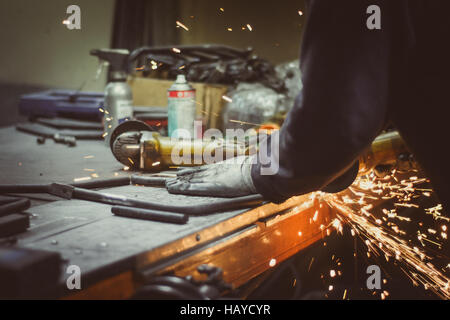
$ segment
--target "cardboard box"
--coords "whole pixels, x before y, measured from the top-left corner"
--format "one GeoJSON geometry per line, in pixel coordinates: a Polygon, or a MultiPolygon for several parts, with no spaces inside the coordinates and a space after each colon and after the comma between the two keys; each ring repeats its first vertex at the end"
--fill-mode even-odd
{"type": "MultiPolygon", "coordinates": [[[[226,94],[228,90],[228,87],[224,85],[209,84],[201,83],[190,83],[196,90],[196,95],[197,115],[204,120],[203,122],[206,129],[211,128],[215,128],[222,129],[222,109],[225,103],[225,101],[221,97],[226,94]]],[[[138,77],[131,77],[127,80],[131,87],[134,101],[134,106],[144,106],[167,107],[167,91],[173,83],[175,81],[138,77]]]]}

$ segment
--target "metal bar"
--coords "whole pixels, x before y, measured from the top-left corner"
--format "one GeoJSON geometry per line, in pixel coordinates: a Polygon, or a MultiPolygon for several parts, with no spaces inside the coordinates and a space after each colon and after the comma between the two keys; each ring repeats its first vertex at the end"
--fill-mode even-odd
{"type": "Polygon", "coordinates": [[[144,220],[156,221],[169,223],[180,224],[186,224],[189,219],[187,215],[161,211],[138,209],[120,206],[114,206],[111,210],[115,215],[130,218],[134,218],[144,220]]]}

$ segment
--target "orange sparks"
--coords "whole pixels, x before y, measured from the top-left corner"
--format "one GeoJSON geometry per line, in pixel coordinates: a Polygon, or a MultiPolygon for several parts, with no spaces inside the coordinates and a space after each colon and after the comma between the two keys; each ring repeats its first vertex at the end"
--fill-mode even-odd
{"type": "Polygon", "coordinates": [[[184,25],[184,24],[179,21],[176,21],[177,28],[178,27],[180,27],[187,31],[189,31],[189,28],[184,25]]]}

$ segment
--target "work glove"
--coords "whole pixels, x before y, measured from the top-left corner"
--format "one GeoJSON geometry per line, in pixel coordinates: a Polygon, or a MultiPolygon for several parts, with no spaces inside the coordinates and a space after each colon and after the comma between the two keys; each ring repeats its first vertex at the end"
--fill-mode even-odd
{"type": "Polygon", "coordinates": [[[192,168],[183,169],[177,172],[177,177],[166,181],[166,187],[170,194],[182,194],[200,196],[233,197],[245,196],[257,193],[251,177],[251,167],[253,158],[249,156],[241,156],[213,164],[192,168]]]}

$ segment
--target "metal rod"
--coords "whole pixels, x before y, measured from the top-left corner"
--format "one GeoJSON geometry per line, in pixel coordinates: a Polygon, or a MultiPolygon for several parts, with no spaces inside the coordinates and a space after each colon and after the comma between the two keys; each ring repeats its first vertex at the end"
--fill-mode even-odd
{"type": "Polygon", "coordinates": [[[179,224],[184,224],[188,222],[188,216],[184,214],[180,214],[162,211],[149,210],[143,209],[132,208],[120,206],[114,206],[111,210],[114,214],[119,216],[138,219],[163,222],[179,224]]]}

